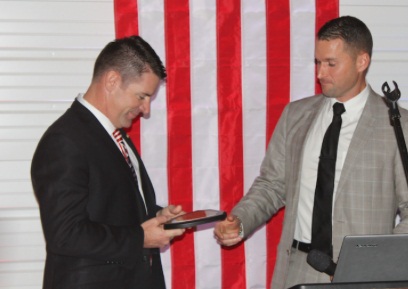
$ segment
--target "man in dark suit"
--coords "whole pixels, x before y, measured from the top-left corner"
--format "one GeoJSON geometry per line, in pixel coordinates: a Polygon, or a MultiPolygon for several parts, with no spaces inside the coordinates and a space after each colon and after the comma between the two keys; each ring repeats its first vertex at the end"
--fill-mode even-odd
{"type": "Polygon", "coordinates": [[[102,50],[95,63],[92,82],[84,95],[78,96],[71,106],[42,136],[33,158],[31,172],[34,191],[39,204],[43,229],[46,242],[47,255],[44,276],[44,289],[86,289],[158,289],[166,288],[158,249],[169,244],[173,237],[183,234],[183,229],[165,230],[161,224],[183,212],[181,206],[171,205],[162,209],[156,203],[154,190],[137,150],[122,129],[130,127],[136,116],[149,116],[151,99],[166,76],[162,62],[148,43],[137,35],[111,42],[102,50]]]}

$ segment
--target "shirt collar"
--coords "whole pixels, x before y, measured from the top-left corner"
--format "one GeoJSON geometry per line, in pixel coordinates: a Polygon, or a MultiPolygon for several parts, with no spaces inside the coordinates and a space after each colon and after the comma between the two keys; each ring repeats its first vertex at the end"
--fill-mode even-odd
{"type": "MultiPolygon", "coordinates": [[[[345,107],[345,116],[346,114],[352,117],[354,116],[358,116],[360,111],[363,109],[368,98],[370,90],[370,86],[368,83],[365,88],[357,95],[349,100],[343,103],[345,107]]],[[[337,99],[333,98],[329,98],[329,102],[328,110],[331,111],[334,103],[338,102],[337,99]]]]}

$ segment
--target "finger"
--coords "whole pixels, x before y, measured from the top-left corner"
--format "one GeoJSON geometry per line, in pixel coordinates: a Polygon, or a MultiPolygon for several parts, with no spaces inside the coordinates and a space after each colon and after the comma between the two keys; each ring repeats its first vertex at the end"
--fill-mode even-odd
{"type": "Polygon", "coordinates": [[[174,239],[174,237],[182,235],[185,231],[185,229],[173,229],[171,230],[165,230],[168,235],[173,237],[174,239]]]}
{"type": "Polygon", "coordinates": [[[222,240],[217,240],[217,242],[221,245],[230,247],[229,246],[237,245],[236,244],[238,243],[243,239],[238,237],[237,238],[222,240]]]}
{"type": "Polygon", "coordinates": [[[233,230],[235,231],[230,231],[223,233],[223,237],[224,239],[228,239],[235,238],[239,236],[239,231],[237,230],[233,230]]]}
{"type": "Polygon", "coordinates": [[[221,226],[223,225],[216,227],[214,231],[214,234],[221,238],[224,238],[224,234],[225,235],[227,231],[225,227],[226,226],[221,226]]]}
{"type": "Polygon", "coordinates": [[[227,220],[228,221],[222,221],[217,223],[215,226],[214,232],[220,235],[222,235],[226,233],[231,231],[232,230],[238,230],[238,226],[236,224],[232,223],[231,222],[227,220]]]}
{"type": "Polygon", "coordinates": [[[184,229],[177,229],[179,230],[174,230],[173,234],[174,236],[178,236],[182,235],[185,231],[184,229]]]}
{"type": "Polygon", "coordinates": [[[217,224],[214,229],[214,235],[218,237],[218,238],[222,238],[224,230],[223,231],[223,227],[222,224],[217,224]]]}
{"type": "Polygon", "coordinates": [[[170,219],[168,216],[164,215],[160,215],[155,218],[159,225],[160,225],[166,222],[170,219]]]}
{"type": "Polygon", "coordinates": [[[185,212],[183,210],[181,205],[178,205],[174,208],[173,213],[176,215],[184,214],[185,212]]]}

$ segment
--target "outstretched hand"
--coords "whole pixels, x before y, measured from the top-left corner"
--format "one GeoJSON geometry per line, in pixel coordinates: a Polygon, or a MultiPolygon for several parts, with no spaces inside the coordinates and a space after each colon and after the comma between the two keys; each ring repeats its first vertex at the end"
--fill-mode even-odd
{"type": "Polygon", "coordinates": [[[217,241],[220,245],[228,246],[232,246],[240,242],[243,238],[239,236],[241,221],[235,216],[230,214],[227,217],[224,221],[219,222],[215,225],[214,234],[215,237],[217,241]]]}

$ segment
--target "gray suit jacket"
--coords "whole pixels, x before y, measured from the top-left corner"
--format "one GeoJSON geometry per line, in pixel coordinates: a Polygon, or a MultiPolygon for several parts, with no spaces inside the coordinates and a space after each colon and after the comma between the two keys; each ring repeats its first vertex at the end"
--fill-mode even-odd
{"type": "MultiPolygon", "coordinates": [[[[390,123],[388,109],[382,97],[370,89],[370,94],[350,144],[339,182],[333,210],[333,238],[334,260],[337,260],[343,237],[354,234],[373,234],[408,233],[408,194],[407,185],[393,127],[390,123]],[[396,212],[400,212],[401,222],[395,227],[396,212]]],[[[278,254],[272,284],[273,289],[283,288],[287,277],[289,260],[295,227],[299,197],[300,172],[304,151],[304,146],[307,135],[324,101],[324,95],[318,95],[290,103],[286,107],[278,123],[268,146],[261,168],[260,174],[255,180],[248,193],[234,208],[232,212],[242,220],[246,237],[275,214],[280,208],[285,207],[285,214],[282,235],[278,248],[278,254]]],[[[400,109],[402,126],[404,130],[404,135],[408,136],[408,111],[400,109]]]]}

